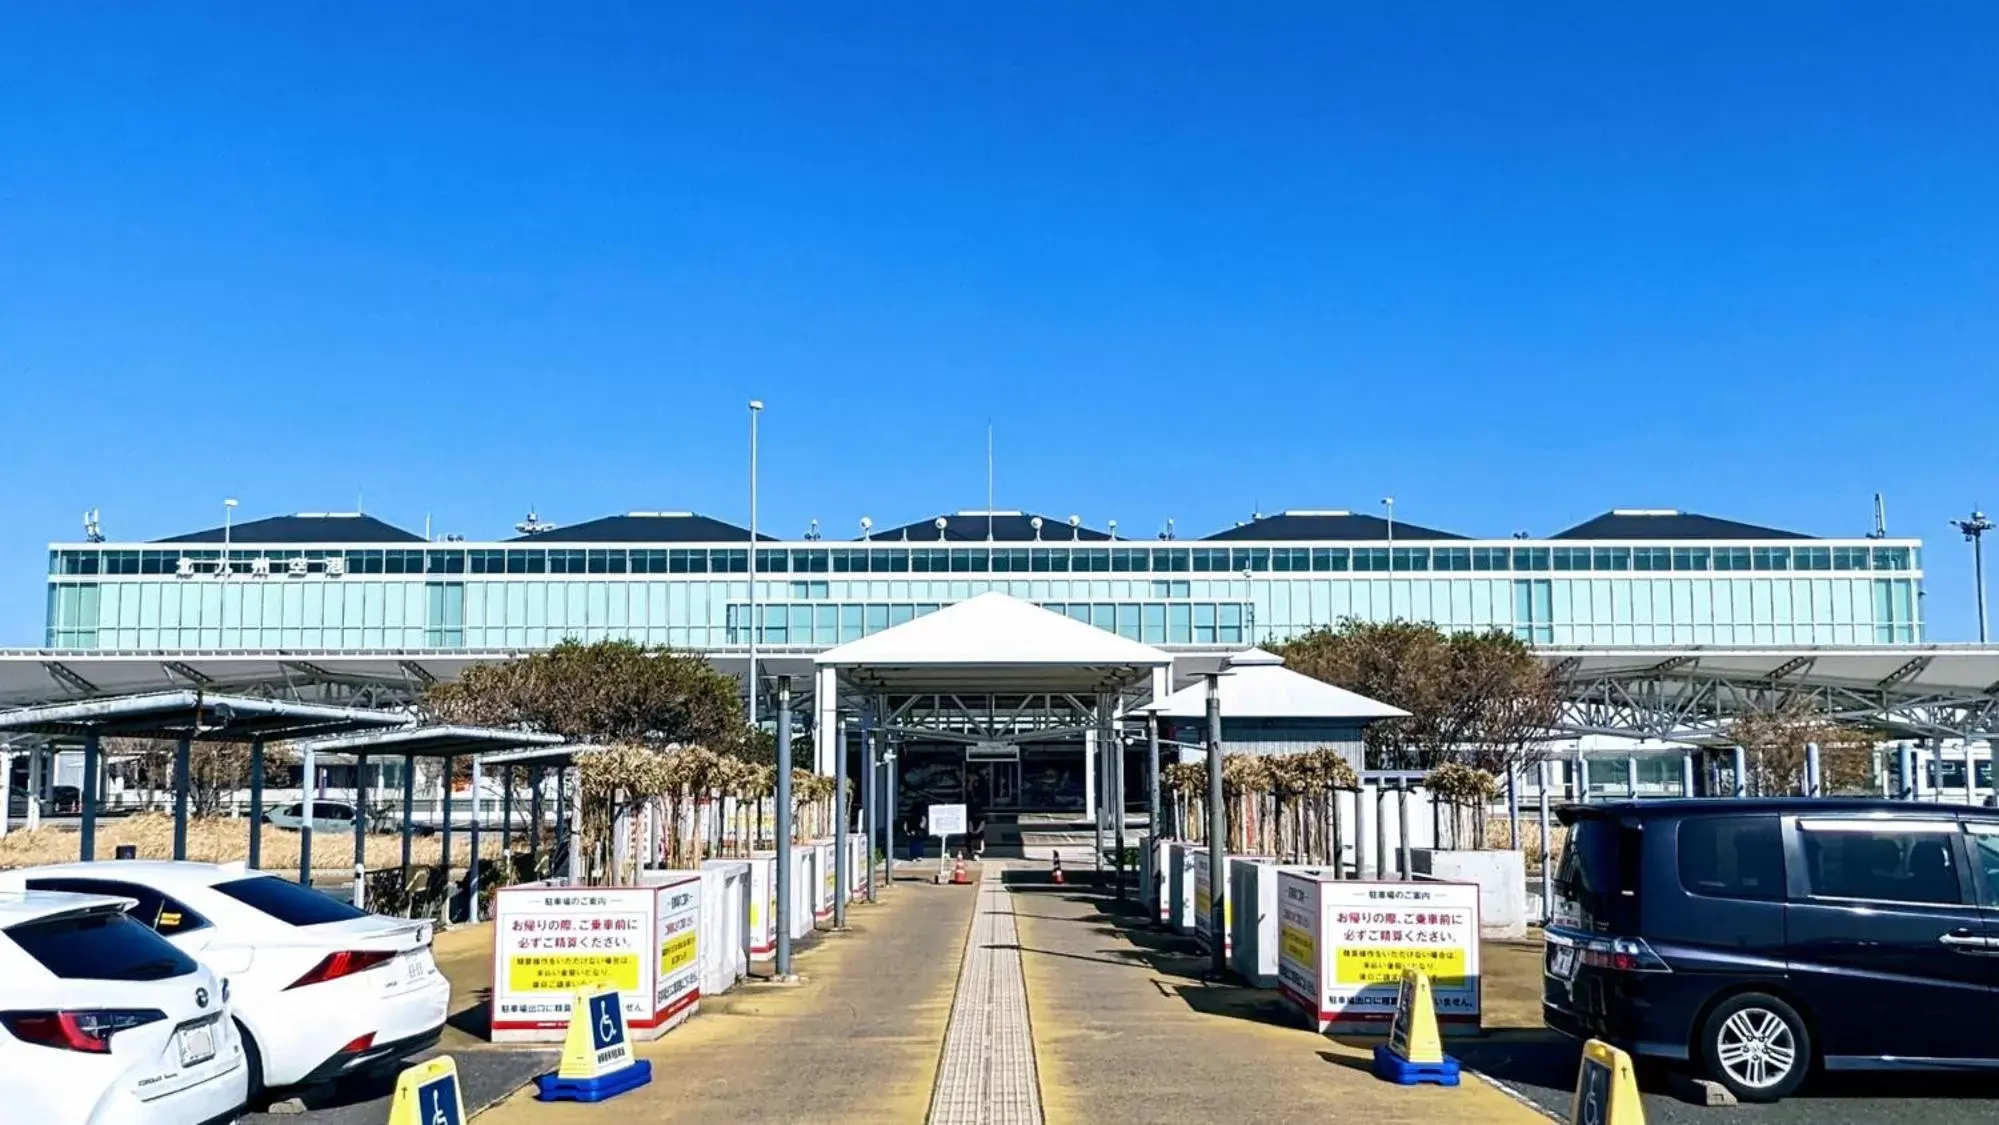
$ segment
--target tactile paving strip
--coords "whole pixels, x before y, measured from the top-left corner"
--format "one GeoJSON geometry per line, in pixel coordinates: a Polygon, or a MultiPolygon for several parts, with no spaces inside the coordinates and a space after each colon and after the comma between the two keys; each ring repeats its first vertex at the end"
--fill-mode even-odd
{"type": "Polygon", "coordinates": [[[970,929],[928,1117],[929,1125],[1042,1125],[1043,1119],[1012,898],[1001,883],[998,865],[988,865],[983,874],[974,921],[970,929]]]}

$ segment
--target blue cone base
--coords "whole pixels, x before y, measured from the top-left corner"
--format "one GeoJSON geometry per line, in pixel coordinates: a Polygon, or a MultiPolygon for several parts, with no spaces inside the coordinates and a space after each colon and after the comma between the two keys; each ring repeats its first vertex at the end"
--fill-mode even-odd
{"type": "Polygon", "coordinates": [[[1460,1063],[1455,1059],[1446,1055],[1440,1063],[1413,1063],[1391,1050],[1388,1044],[1379,1044],[1374,1048],[1372,1069],[1375,1076],[1385,1081],[1406,1086],[1426,1083],[1449,1087],[1458,1086],[1460,1081],[1460,1063]]]}
{"type": "Polygon", "coordinates": [[[591,1079],[561,1079],[554,1073],[538,1076],[535,1080],[538,1101],[572,1101],[590,1103],[600,1102],[649,1083],[652,1078],[652,1068],[649,1060],[636,1060],[630,1066],[600,1077],[591,1079]]]}

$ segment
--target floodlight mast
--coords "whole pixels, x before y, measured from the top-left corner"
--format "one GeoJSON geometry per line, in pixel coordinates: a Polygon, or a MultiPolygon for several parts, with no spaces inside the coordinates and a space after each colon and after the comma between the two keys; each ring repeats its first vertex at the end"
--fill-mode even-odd
{"type": "Polygon", "coordinates": [[[1973,545],[1975,597],[1980,644],[1988,643],[1988,632],[1985,588],[1982,559],[1982,535],[1998,526],[1975,507],[1968,519],[1950,520],[1951,524],[1963,533],[1966,540],[1973,545]]]}

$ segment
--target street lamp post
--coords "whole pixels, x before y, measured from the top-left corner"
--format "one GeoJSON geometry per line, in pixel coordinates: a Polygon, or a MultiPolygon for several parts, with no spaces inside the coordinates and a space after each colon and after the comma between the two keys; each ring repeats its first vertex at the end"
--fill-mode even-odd
{"type": "Polygon", "coordinates": [[[1386,511],[1386,527],[1388,562],[1389,621],[1395,620],[1394,578],[1395,569],[1393,564],[1394,506],[1394,497],[1386,497],[1381,501],[1386,511]]]}
{"type": "Polygon", "coordinates": [[[748,562],[748,634],[746,688],[748,722],[753,726],[757,723],[757,655],[756,648],[758,633],[757,562],[758,537],[757,520],[758,420],[764,404],[761,400],[753,399],[748,402],[750,418],[749,502],[750,506],[748,562]]]}
{"type": "Polygon", "coordinates": [[[225,510],[225,517],[222,566],[220,572],[225,579],[231,572],[231,551],[233,532],[233,512],[238,505],[238,500],[234,498],[226,498],[223,502],[225,510]]]}
{"type": "Polygon", "coordinates": [[[1974,572],[1979,638],[1981,645],[1988,640],[1986,601],[1982,561],[1982,535],[1998,526],[1980,511],[1975,508],[1968,519],[1950,521],[1973,546],[1974,572]]]}

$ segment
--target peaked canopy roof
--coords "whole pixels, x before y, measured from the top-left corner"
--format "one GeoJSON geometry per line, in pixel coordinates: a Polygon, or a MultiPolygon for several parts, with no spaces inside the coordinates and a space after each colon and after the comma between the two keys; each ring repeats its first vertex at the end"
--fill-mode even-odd
{"type": "Polygon", "coordinates": [[[818,667],[838,669],[846,680],[863,690],[893,694],[968,692],[1080,692],[1115,689],[1143,678],[1155,668],[1171,667],[1170,654],[1001,593],[987,593],[959,602],[890,629],[828,650],[815,658],[818,667]]]}
{"type": "MultiPolygon", "coordinates": [[[[1408,716],[1406,711],[1288,669],[1280,656],[1258,648],[1251,648],[1235,654],[1227,662],[1227,672],[1218,683],[1223,720],[1243,718],[1332,719],[1366,722],[1408,716]]],[[[1206,715],[1206,682],[1197,682],[1148,708],[1165,718],[1201,719],[1206,715]]]]}

